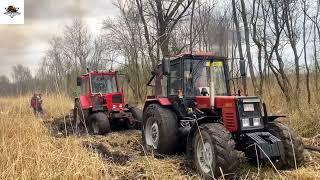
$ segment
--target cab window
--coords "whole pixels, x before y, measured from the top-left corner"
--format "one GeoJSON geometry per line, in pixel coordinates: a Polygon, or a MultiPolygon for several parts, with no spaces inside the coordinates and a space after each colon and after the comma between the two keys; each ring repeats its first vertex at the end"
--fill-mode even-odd
{"type": "Polygon", "coordinates": [[[175,63],[171,65],[170,70],[170,84],[169,95],[176,95],[178,94],[178,90],[181,90],[181,72],[180,63],[178,62],[179,63],[175,63]]]}

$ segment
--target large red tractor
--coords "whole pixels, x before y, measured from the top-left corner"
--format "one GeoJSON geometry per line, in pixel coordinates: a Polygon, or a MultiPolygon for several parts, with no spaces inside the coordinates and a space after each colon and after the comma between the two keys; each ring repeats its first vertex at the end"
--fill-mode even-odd
{"type": "Polygon", "coordinates": [[[129,105],[125,102],[124,93],[120,90],[118,81],[119,77],[117,71],[100,72],[96,71],[91,72],[87,71],[89,72],[77,78],[77,86],[80,86],[80,97],[75,98],[74,115],[74,122],[76,123],[76,127],[81,127],[86,130],[90,133],[97,134],[103,134],[108,133],[111,129],[111,125],[119,126],[120,125],[126,126],[128,128],[138,128],[142,120],[142,114],[141,110],[135,107],[129,105]]]}
{"type": "MultiPolygon", "coordinates": [[[[164,61],[156,68],[148,85],[154,86],[154,96],[148,96],[143,109],[143,140],[147,150],[162,154],[168,154],[175,153],[181,146],[186,148],[187,155],[192,159],[198,172],[206,179],[210,179],[216,176],[235,172],[239,164],[239,151],[243,152],[250,161],[264,163],[272,162],[277,168],[294,168],[300,166],[304,160],[303,153],[304,147],[301,138],[291,129],[282,123],[273,121],[282,116],[274,116],[268,115],[265,104],[261,102],[260,98],[255,96],[241,96],[239,92],[231,95],[229,81],[228,58],[218,57],[210,53],[185,53],[164,61]]],[[[241,75],[245,76],[244,60],[240,60],[240,67],[241,75]]]]}

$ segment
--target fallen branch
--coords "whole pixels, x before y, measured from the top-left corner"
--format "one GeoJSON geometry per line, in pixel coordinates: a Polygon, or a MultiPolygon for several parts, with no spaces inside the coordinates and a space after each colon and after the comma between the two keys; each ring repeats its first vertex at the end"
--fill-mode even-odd
{"type": "Polygon", "coordinates": [[[319,146],[305,145],[305,149],[306,149],[314,151],[320,152],[320,147],[319,146]]]}

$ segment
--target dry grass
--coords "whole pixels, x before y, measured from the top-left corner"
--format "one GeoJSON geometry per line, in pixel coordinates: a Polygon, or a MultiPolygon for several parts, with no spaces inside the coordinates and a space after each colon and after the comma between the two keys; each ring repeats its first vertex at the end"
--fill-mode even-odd
{"type": "MultiPolygon", "coordinates": [[[[112,132],[106,136],[83,136],[79,137],[71,136],[60,138],[52,136],[45,123],[40,119],[34,117],[29,106],[29,97],[16,97],[14,98],[0,98],[0,144],[0,179],[200,179],[197,175],[190,164],[181,155],[157,157],[150,156],[144,156],[144,152],[141,145],[141,132],[132,130],[112,132]],[[84,142],[101,144],[110,152],[109,156],[98,155],[82,146],[84,142]],[[121,163],[114,158],[129,157],[121,163]]],[[[293,171],[280,171],[281,177],[271,167],[265,167],[261,169],[246,163],[241,164],[240,179],[281,179],[282,176],[285,179],[320,179],[320,155],[316,153],[307,153],[306,156],[308,160],[305,166],[293,171]]],[[[52,95],[50,96],[44,96],[44,107],[46,111],[46,119],[51,119],[51,117],[64,117],[72,107],[72,100],[64,96],[52,95]]],[[[296,129],[303,134],[313,127],[307,123],[301,123],[307,121],[296,118],[301,125],[296,129]]],[[[294,120],[297,114],[292,113],[288,116],[294,120]]],[[[280,101],[271,103],[280,105],[284,106],[283,102],[280,101]]],[[[285,108],[277,109],[280,113],[285,112],[285,108]]],[[[317,106],[309,110],[314,111],[317,106]]],[[[269,106],[273,110],[276,108],[269,106]]],[[[275,100],[270,98],[269,101],[275,100]]]]}
{"type": "MultiPolygon", "coordinates": [[[[1,110],[0,123],[0,134],[1,138],[0,153],[0,179],[104,179],[106,170],[102,161],[94,154],[89,153],[79,145],[80,141],[76,138],[57,139],[50,136],[47,130],[40,119],[34,118],[29,107],[29,100],[25,97],[19,97],[14,99],[12,98],[0,99],[1,110]]],[[[52,110],[49,114],[56,115],[61,114],[60,108],[69,108],[67,103],[59,103],[54,96],[47,98],[47,102],[51,101],[56,103],[48,103],[48,109],[52,110]]]]}

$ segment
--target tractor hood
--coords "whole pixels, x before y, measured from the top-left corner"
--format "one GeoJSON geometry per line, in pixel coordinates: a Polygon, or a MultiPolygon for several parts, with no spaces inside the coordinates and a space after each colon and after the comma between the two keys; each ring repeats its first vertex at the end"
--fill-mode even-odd
{"type": "MultiPolygon", "coordinates": [[[[264,127],[262,116],[261,101],[259,97],[253,96],[215,96],[214,103],[215,109],[220,109],[222,114],[224,124],[227,129],[232,132],[236,132],[241,129],[242,130],[250,130],[263,129],[264,127]]],[[[195,97],[198,110],[199,109],[210,109],[210,98],[207,96],[197,96],[195,97]]]]}
{"type": "Polygon", "coordinates": [[[109,110],[118,111],[122,110],[123,109],[125,104],[124,97],[123,93],[108,93],[110,94],[106,94],[105,96],[107,107],[109,110]]]}

